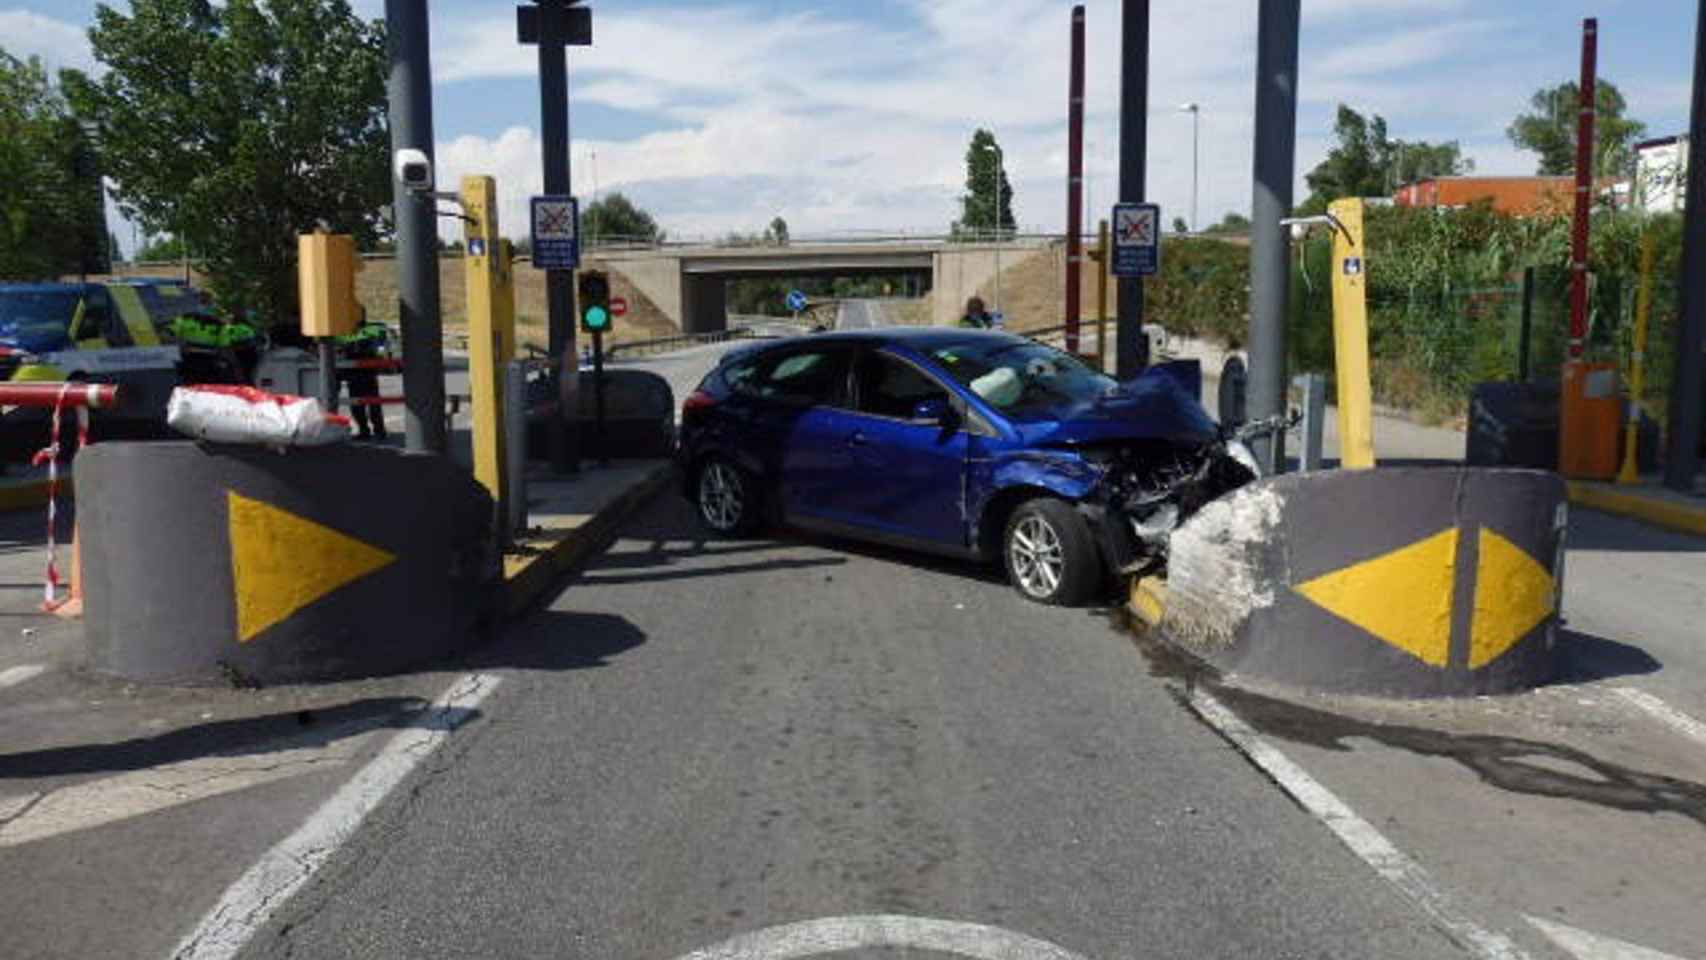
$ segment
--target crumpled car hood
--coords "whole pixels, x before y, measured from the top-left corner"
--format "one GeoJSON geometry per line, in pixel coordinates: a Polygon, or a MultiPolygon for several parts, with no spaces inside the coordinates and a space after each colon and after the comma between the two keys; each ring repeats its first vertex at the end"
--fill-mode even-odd
{"type": "Polygon", "coordinates": [[[1209,443],[1218,436],[1218,426],[1199,402],[1165,371],[1151,369],[1096,400],[1056,410],[1056,418],[1015,424],[1026,445],[1054,446],[1065,445],[1086,445],[1119,440],[1158,439],[1193,446],[1209,443]]]}

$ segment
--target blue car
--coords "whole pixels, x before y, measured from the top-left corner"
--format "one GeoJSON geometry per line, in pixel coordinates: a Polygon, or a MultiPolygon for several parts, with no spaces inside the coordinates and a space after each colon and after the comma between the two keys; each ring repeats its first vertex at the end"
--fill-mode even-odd
{"type": "Polygon", "coordinates": [[[701,522],[719,536],[745,536],[767,519],[815,531],[937,553],[1003,562],[1013,585],[1029,600],[1059,605],[1085,604],[1106,590],[1115,572],[1132,573],[1164,564],[1167,534],[1196,508],[1257,476],[1256,462],[1164,368],[1121,384],[1053,347],[1006,333],[938,328],[913,328],[822,334],[732,350],[683,403],[679,452],[688,496],[701,522]]]}

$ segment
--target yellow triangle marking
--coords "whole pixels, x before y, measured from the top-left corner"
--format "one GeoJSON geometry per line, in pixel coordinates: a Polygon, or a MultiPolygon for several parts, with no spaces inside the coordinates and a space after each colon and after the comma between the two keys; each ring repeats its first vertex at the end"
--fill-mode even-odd
{"type": "Polygon", "coordinates": [[[328,527],[266,503],[228,491],[228,517],[239,641],[245,643],[323,596],[394,562],[395,555],[328,527]]]}
{"type": "Polygon", "coordinates": [[[1469,662],[1470,668],[1479,668],[1499,658],[1554,612],[1555,583],[1551,574],[1524,550],[1500,534],[1484,527],[1479,530],[1479,550],[1469,662]]]}
{"type": "Polygon", "coordinates": [[[1432,666],[1445,667],[1449,662],[1454,581],[1458,531],[1453,528],[1413,544],[1324,575],[1295,587],[1296,591],[1328,611],[1432,666]]]}

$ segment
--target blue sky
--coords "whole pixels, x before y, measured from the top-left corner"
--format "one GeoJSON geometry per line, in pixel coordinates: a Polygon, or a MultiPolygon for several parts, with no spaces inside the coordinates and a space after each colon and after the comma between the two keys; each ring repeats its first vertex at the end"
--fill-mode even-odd
{"type": "MultiPolygon", "coordinates": [[[[579,194],[620,188],[649,208],[674,235],[688,237],[758,229],[779,213],[802,235],[867,230],[941,231],[954,215],[966,141],[974,127],[991,127],[1004,146],[1021,226],[1058,231],[1064,222],[1067,0],[594,0],[596,46],[570,54],[574,180],[579,194]]],[[[1682,131],[1687,121],[1695,4],[1674,0],[1304,0],[1298,178],[1324,156],[1337,103],[1381,114],[1400,139],[1459,139],[1481,173],[1532,173],[1535,158],[1510,146],[1502,131],[1537,87],[1577,76],[1581,17],[1601,18],[1600,74],[1615,79],[1654,136],[1682,131]]],[[[1178,103],[1201,103],[1201,222],[1249,208],[1256,0],[1153,0],[1149,192],[1171,215],[1190,215],[1191,124],[1178,103]]],[[[480,171],[498,176],[507,225],[519,226],[523,199],[540,182],[535,52],[515,45],[512,2],[436,0],[431,7],[439,164],[447,176],[480,171]]],[[[1119,0],[1089,0],[1088,174],[1090,201],[1098,210],[1111,201],[1116,176],[1119,0]]],[[[0,47],[65,65],[90,66],[85,30],[96,6],[87,0],[0,0],[0,47]]],[[[356,0],[357,12],[378,17],[383,0],[356,0]]]]}

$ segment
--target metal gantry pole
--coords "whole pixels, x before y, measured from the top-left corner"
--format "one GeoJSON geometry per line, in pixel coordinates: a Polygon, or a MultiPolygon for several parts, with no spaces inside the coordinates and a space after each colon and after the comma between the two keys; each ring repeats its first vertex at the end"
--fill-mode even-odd
{"type": "MultiPolygon", "coordinates": [[[[547,195],[571,194],[570,136],[566,44],[561,17],[544,8],[569,6],[564,0],[542,0],[538,44],[538,63],[540,76],[543,188],[547,195]]],[[[548,352],[559,374],[559,402],[566,423],[572,423],[578,407],[579,374],[575,338],[575,288],[573,271],[549,269],[546,273],[548,352]]],[[[579,437],[570,429],[547,430],[552,468],[558,472],[575,472],[579,466],[579,437]]]]}
{"type": "MultiPolygon", "coordinates": [[[[442,330],[439,296],[436,211],[433,200],[394,181],[393,191],[404,390],[406,450],[444,454],[447,448],[442,330]]],[[[388,98],[392,150],[415,148],[432,158],[434,151],[427,0],[385,0],[389,61],[388,98]]]]}
{"type": "Polygon", "coordinates": [[[1085,83],[1085,7],[1081,4],[1072,8],[1070,30],[1070,59],[1068,125],[1067,250],[1065,304],[1065,350],[1076,355],[1080,349],[1081,277],[1082,254],[1083,135],[1085,83]]]}
{"type": "MultiPolygon", "coordinates": [[[[1140,203],[1144,198],[1147,136],[1150,0],[1122,0],[1122,40],[1119,201],[1140,203]]],[[[1116,375],[1122,380],[1137,376],[1148,364],[1148,342],[1143,332],[1143,289],[1141,277],[1120,277],[1117,286],[1116,375]]]]}
{"type": "MultiPolygon", "coordinates": [[[[1288,236],[1279,220],[1290,215],[1293,197],[1300,0],[1260,0],[1255,101],[1254,187],[1252,210],[1251,317],[1249,387],[1249,414],[1254,420],[1284,413],[1287,393],[1286,316],[1289,289],[1288,236]]],[[[1272,473],[1283,472],[1285,465],[1285,433],[1277,432],[1257,442],[1257,459],[1272,473]]]]}
{"type": "Polygon", "coordinates": [[[1682,260],[1680,275],[1680,322],[1676,342],[1676,356],[1669,412],[1670,433],[1665,478],[1667,488],[1691,492],[1701,467],[1700,450],[1706,407],[1706,0],[1701,0],[1697,17],[1695,62],[1688,148],[1682,260]]]}

